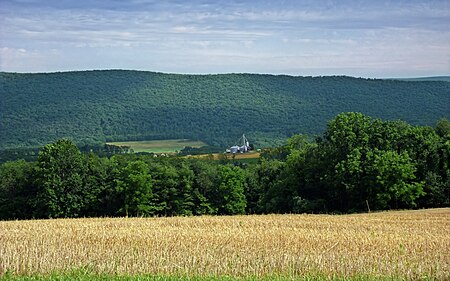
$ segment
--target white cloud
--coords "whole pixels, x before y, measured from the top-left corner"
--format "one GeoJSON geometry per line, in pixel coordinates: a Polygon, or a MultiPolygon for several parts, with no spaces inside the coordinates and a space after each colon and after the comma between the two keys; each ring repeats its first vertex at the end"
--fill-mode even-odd
{"type": "Polygon", "coordinates": [[[446,1],[415,0],[411,1],[317,1],[311,0],[293,1],[237,1],[156,1],[134,0],[113,2],[117,6],[112,7],[101,1],[60,2],[56,1],[20,3],[7,0],[8,9],[0,9],[0,46],[9,46],[2,48],[0,70],[9,71],[39,71],[39,67],[46,71],[65,69],[119,68],[195,72],[269,72],[297,74],[309,74],[322,69],[326,71],[354,71],[354,76],[363,73],[399,73],[428,72],[432,74],[449,72],[450,36],[448,28],[450,21],[450,8],[446,1]],[[50,49],[58,50],[59,55],[53,54],[50,49]]]}
{"type": "MultiPolygon", "coordinates": [[[[46,56],[41,55],[35,51],[30,51],[26,49],[21,48],[0,47],[0,70],[5,71],[18,72],[22,72],[24,71],[29,72],[42,71],[46,57],[46,56]]],[[[55,54],[55,50],[49,50],[49,52],[55,54]]]]}

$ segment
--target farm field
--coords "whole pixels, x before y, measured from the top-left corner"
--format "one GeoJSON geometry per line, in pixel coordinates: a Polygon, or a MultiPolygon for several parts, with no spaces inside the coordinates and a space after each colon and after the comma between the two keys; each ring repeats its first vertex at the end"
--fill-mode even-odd
{"type": "Polygon", "coordinates": [[[167,140],[161,140],[139,141],[117,142],[110,142],[106,143],[118,146],[129,146],[136,152],[143,152],[164,153],[173,153],[182,149],[186,146],[197,147],[205,146],[208,145],[201,141],[196,141],[185,139],[169,139],[167,140]]]}
{"type": "Polygon", "coordinates": [[[319,279],[410,280],[426,279],[433,280],[447,280],[450,275],[450,208],[412,211],[400,211],[347,215],[277,215],[177,217],[147,218],[107,218],[16,221],[0,221],[0,278],[11,280],[32,277],[36,280],[62,280],[56,276],[68,276],[67,280],[75,278],[79,280],[105,280],[126,277],[130,280],[141,280],[139,276],[154,280],[175,280],[179,278],[194,280],[274,279],[285,280],[319,279]]]}
{"type": "Polygon", "coordinates": [[[233,155],[234,154],[226,153],[217,153],[209,154],[193,155],[185,156],[188,158],[209,158],[212,156],[213,161],[214,160],[218,160],[225,159],[232,160],[253,159],[257,159],[260,157],[260,153],[252,151],[253,152],[243,153],[237,153],[233,155]]]}

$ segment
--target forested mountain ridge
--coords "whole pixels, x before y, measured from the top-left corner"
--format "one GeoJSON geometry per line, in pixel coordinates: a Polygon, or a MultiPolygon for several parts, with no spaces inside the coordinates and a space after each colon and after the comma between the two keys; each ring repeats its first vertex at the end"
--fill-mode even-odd
{"type": "Polygon", "coordinates": [[[79,144],[96,143],[107,141],[181,138],[198,139],[213,145],[228,145],[244,133],[259,145],[270,144],[277,139],[284,139],[296,133],[319,134],[324,131],[326,122],[340,112],[357,111],[372,116],[391,120],[400,119],[415,125],[432,125],[442,117],[450,118],[450,83],[435,81],[422,82],[355,78],[342,76],[322,77],[302,77],[249,74],[192,75],[168,74],[138,71],[115,70],[27,74],[11,73],[0,73],[0,148],[36,147],[64,137],[72,139],[79,144]]]}
{"type": "Polygon", "coordinates": [[[407,78],[397,78],[394,80],[411,81],[441,81],[450,82],[450,76],[432,76],[430,77],[425,77],[407,78]]]}

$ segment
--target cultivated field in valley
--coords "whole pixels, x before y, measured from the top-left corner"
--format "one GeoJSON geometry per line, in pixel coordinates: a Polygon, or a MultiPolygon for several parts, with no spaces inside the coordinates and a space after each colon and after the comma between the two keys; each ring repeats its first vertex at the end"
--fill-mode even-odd
{"type": "Polygon", "coordinates": [[[129,146],[136,152],[142,152],[165,153],[172,153],[180,150],[187,146],[194,147],[199,147],[206,146],[205,142],[183,139],[170,139],[166,140],[161,140],[139,141],[117,142],[113,142],[107,143],[112,145],[121,146],[129,146]]]}
{"type": "Polygon", "coordinates": [[[234,154],[228,153],[216,153],[210,154],[192,155],[186,156],[189,158],[210,158],[214,160],[219,160],[223,159],[232,160],[253,159],[257,159],[260,157],[260,153],[255,151],[250,151],[252,152],[244,153],[238,153],[234,154]]]}
{"type": "Polygon", "coordinates": [[[348,215],[266,215],[213,217],[127,218],[63,219],[23,221],[0,221],[0,276],[6,272],[13,275],[45,275],[54,272],[65,272],[80,268],[88,269],[92,274],[131,275],[147,274],[169,276],[223,276],[260,278],[270,276],[293,278],[308,276],[356,278],[367,278],[420,279],[426,277],[431,279],[446,280],[450,277],[450,208],[425,210],[388,212],[348,215]]]}

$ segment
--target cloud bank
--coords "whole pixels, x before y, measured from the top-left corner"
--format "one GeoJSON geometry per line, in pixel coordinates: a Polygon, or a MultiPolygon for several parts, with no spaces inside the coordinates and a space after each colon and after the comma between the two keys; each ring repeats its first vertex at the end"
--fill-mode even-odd
{"type": "Polygon", "coordinates": [[[124,1],[16,0],[2,0],[0,4],[0,70],[18,72],[44,72],[72,70],[122,68],[180,73],[218,73],[241,72],[304,75],[347,75],[369,77],[400,77],[441,75],[450,74],[450,8],[448,1],[415,0],[411,1],[360,1],[356,0],[300,1],[237,1],[179,1],[175,0],[163,1],[141,0],[124,1]]]}

